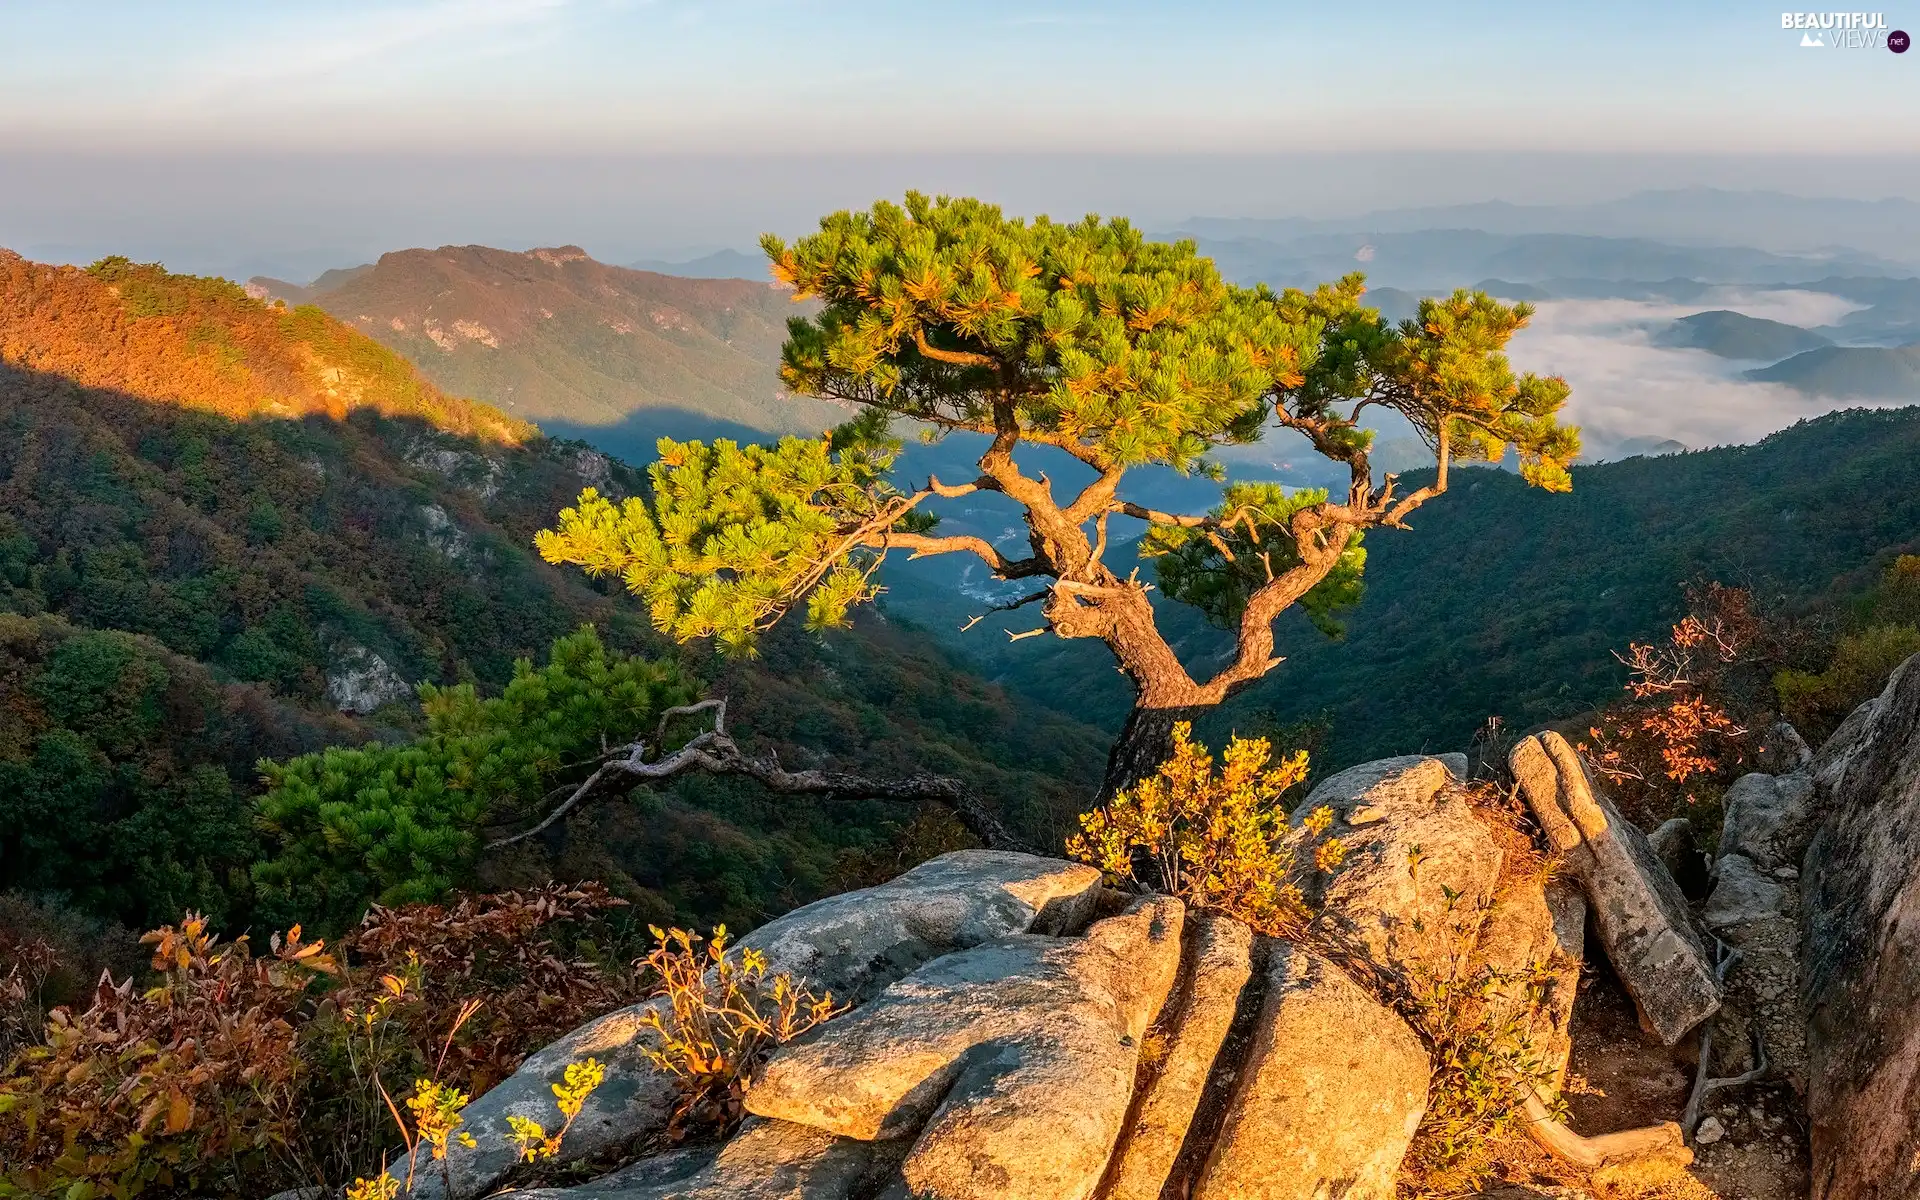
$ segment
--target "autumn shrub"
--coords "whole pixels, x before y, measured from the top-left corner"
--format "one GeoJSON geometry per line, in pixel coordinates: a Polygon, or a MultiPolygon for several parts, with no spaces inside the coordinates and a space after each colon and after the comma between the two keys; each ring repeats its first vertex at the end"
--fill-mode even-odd
{"type": "Polygon", "coordinates": [[[1132,885],[1178,896],[1195,907],[1221,912],[1276,936],[1297,932],[1309,914],[1299,879],[1305,870],[1328,872],[1338,868],[1345,851],[1338,839],[1325,836],[1332,820],[1331,809],[1321,808],[1293,826],[1282,804],[1283,795],[1304,779],[1309,765],[1302,750],[1271,766],[1272,748],[1266,739],[1232,738],[1217,773],[1207,747],[1193,741],[1189,723],[1174,727],[1174,754],[1150,777],[1116,795],[1109,804],[1081,816],[1082,832],[1067,841],[1068,854],[1132,885]]]}
{"type": "Polygon", "coordinates": [[[44,999],[47,981],[59,964],[57,950],[43,938],[19,936],[0,928],[0,1061],[8,1061],[22,1047],[39,1042],[43,1037],[44,999]]]}
{"type": "MultiPolygon", "coordinates": [[[[261,1196],[287,1186],[340,1183],[379,1174],[396,1151],[433,1161],[451,1097],[477,1095],[519,1066],[526,1054],[587,1020],[642,997],[648,984],[629,964],[609,960],[608,914],[622,904],[598,885],[554,885],[534,890],[461,898],[447,905],[378,908],[335,950],[304,940],[297,928],[271,941],[271,956],[254,957],[245,937],[223,943],[198,916],[147,935],[155,986],[103,978],[85,1011],[60,1006],[31,1034],[0,1079],[0,1196],[261,1196]]],[[[31,960],[22,953],[18,976],[0,964],[0,1000],[32,983],[31,960]]],[[[563,1102],[554,1135],[541,1131],[540,1144],[557,1146],[569,1115],[563,1102]]]]}
{"type": "Polygon", "coordinates": [[[1535,1041],[1537,1015],[1547,1003],[1561,963],[1546,961],[1515,970],[1486,962],[1479,944],[1491,906],[1516,888],[1537,887],[1554,872],[1554,860],[1541,851],[1516,790],[1484,779],[1467,785],[1461,794],[1490,840],[1501,848],[1502,867],[1490,902],[1478,903],[1450,892],[1436,930],[1446,953],[1411,970],[1409,986],[1387,997],[1426,1042],[1433,1066],[1427,1108],[1403,1162],[1401,1194],[1418,1197],[1453,1197],[1477,1194],[1489,1180],[1506,1141],[1525,1133],[1525,1101],[1534,1093],[1558,1116],[1555,1072],[1535,1041]]]}
{"type": "Polygon", "coordinates": [[[92,1006],[80,1014],[61,1006],[49,1014],[44,1043],[21,1051],[0,1083],[0,1148],[5,1194],[14,1196],[123,1197],[144,1193],[249,1197],[263,1194],[287,1174],[297,1141],[304,1068],[297,1050],[299,1013],[316,978],[337,973],[338,965],[318,942],[303,942],[298,927],[272,939],[268,955],[255,957],[245,936],[223,943],[193,914],[184,921],[146,935],[158,983],[145,991],[102,977],[92,1006]]]}
{"type": "Polygon", "coordinates": [[[1422,981],[1411,1008],[1401,1007],[1427,1044],[1433,1065],[1428,1105],[1402,1165],[1403,1190],[1418,1196],[1451,1197],[1477,1194],[1492,1174],[1501,1141],[1523,1133],[1528,1119],[1523,1108],[1528,1092],[1551,1095],[1555,1071],[1544,1060],[1534,1042],[1530,1010],[1541,1001],[1551,973],[1545,965],[1531,971],[1504,971],[1480,963],[1453,976],[1422,981]]]}
{"type": "Polygon", "coordinates": [[[642,1021],[654,1031],[654,1042],[641,1050],[656,1069],[674,1079],[681,1095],[667,1133],[671,1142],[726,1132],[743,1118],[742,1098],[753,1073],[773,1049],[842,1011],[830,993],[816,993],[786,973],[769,974],[765,956],[751,948],[732,954],[725,927],[718,927],[702,949],[699,935],[680,929],[654,929],[656,945],[644,960],[666,1004],[649,1010],[642,1021]]]}
{"type": "Polygon", "coordinates": [[[605,916],[624,904],[596,883],[461,897],[451,904],[375,908],[342,945],[348,964],[303,1031],[300,1051],[318,1075],[306,1107],[307,1141],[317,1174],[333,1180],[371,1174],[399,1144],[386,1096],[406,1094],[422,1080],[478,1096],[515,1070],[528,1053],[596,1016],[638,1000],[644,991],[637,973],[597,952],[606,938],[605,916]]]}
{"type": "Polygon", "coordinates": [[[1772,714],[1773,695],[1766,682],[1781,652],[1781,632],[1759,613],[1748,591],[1711,583],[1688,588],[1688,611],[1660,643],[1630,643],[1627,653],[1615,655],[1629,670],[1624,696],[1598,713],[1578,747],[1596,772],[1606,779],[1623,810],[1638,822],[1656,822],[1717,795],[1742,771],[1751,768],[1772,714]]]}

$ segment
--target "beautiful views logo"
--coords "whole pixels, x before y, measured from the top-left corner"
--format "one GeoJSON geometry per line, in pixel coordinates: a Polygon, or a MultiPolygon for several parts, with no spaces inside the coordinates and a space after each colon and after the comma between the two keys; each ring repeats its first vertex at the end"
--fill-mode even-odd
{"type": "MultiPolygon", "coordinates": [[[[1878,49],[1889,44],[1889,31],[1884,13],[1834,12],[1788,12],[1782,14],[1782,29],[1801,31],[1800,46],[1804,48],[1841,48],[1878,49]]],[[[1899,51],[1905,50],[1905,35],[1901,34],[1899,51]]]]}

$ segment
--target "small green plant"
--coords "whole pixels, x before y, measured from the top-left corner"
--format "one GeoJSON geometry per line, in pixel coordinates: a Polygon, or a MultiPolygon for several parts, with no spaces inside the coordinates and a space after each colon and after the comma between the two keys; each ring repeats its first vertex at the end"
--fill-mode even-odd
{"type": "Polygon", "coordinates": [[[654,1032],[653,1044],[641,1050],[656,1069],[673,1077],[681,1090],[681,1101],[669,1126],[669,1140],[681,1141],[695,1133],[726,1132],[745,1115],[740,1103],[751,1074],[774,1048],[842,1012],[830,993],[816,993],[784,972],[769,976],[765,956],[751,948],[732,956],[725,926],[717,927],[702,951],[700,936],[682,929],[665,930],[650,926],[657,944],[643,962],[659,980],[659,994],[669,1002],[648,1012],[642,1020],[654,1032]]]}
{"type": "Polygon", "coordinates": [[[1297,932],[1310,916],[1297,877],[1303,850],[1312,845],[1312,869],[1330,873],[1342,864],[1346,850],[1337,838],[1326,837],[1334,814],[1324,806],[1306,815],[1298,826],[1291,826],[1281,803],[1284,794],[1305,779],[1308,763],[1303,750],[1270,767],[1271,745],[1266,739],[1233,738],[1223,755],[1223,769],[1216,773],[1211,753],[1191,739],[1191,726],[1183,721],[1174,728],[1174,754],[1151,777],[1115,796],[1110,804],[1081,816],[1082,833],[1068,840],[1068,854],[1122,880],[1181,898],[1198,907],[1220,911],[1274,936],[1297,932]]]}
{"type": "MultiPolygon", "coordinates": [[[[1492,903],[1475,904],[1461,893],[1442,886],[1446,901],[1438,932],[1448,952],[1439,966],[1415,970],[1410,987],[1390,998],[1428,1044],[1433,1065],[1427,1109],[1402,1165],[1402,1194],[1421,1198],[1476,1195],[1492,1175],[1501,1142],[1523,1132],[1527,1097],[1538,1094],[1557,1120],[1564,1112],[1555,1088],[1555,1074],[1535,1044],[1535,1014],[1544,1008],[1556,974],[1553,962],[1534,962],[1521,969],[1502,968],[1481,960],[1475,953],[1492,903]]],[[[1508,798],[1492,783],[1471,784],[1466,794],[1488,835],[1503,848],[1503,883],[1543,880],[1553,869],[1515,819],[1508,798]]]]}
{"type": "MultiPolygon", "coordinates": [[[[1482,965],[1460,977],[1434,982],[1414,998],[1413,1022],[1430,1045],[1434,1067],[1427,1110],[1404,1162],[1402,1177],[1414,1183],[1416,1196],[1449,1196],[1475,1194],[1492,1172],[1499,1142],[1524,1130],[1524,1105],[1529,1089],[1545,1098],[1552,1090],[1553,1072],[1542,1060],[1534,1044],[1529,1014],[1541,998],[1551,973],[1545,965],[1523,972],[1502,971],[1482,965]]],[[[1555,1118],[1563,1116],[1557,1096],[1548,1106],[1555,1118]]]]}
{"type": "Polygon", "coordinates": [[[519,1115],[509,1115],[508,1120],[514,1141],[523,1161],[528,1163],[554,1158],[573,1122],[582,1110],[586,1100],[605,1080],[604,1068],[597,1060],[590,1058],[566,1066],[562,1083],[551,1085],[560,1112],[564,1120],[559,1130],[550,1136],[540,1123],[519,1115]]]}

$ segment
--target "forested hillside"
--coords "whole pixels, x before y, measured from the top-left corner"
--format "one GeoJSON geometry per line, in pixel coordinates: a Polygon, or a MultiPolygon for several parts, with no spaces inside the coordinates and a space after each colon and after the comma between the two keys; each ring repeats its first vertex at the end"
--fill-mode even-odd
{"type": "MultiPolygon", "coordinates": [[[[436,389],[396,355],[313,308],[275,309],[226,284],[111,260],[85,272],[5,258],[0,272],[0,613],[14,613],[0,630],[0,888],[41,889],[131,923],[158,923],[188,905],[244,917],[254,899],[248,867],[262,852],[249,808],[260,786],[254,760],[416,730],[411,684],[472,682],[489,695],[556,638],[592,621],[612,650],[677,657],[703,689],[732,698],[737,733],[792,760],[882,771],[910,766],[961,775],[1037,836],[1059,826],[1096,770],[1102,742],[1094,731],[1016,702],[878,621],[825,641],[801,633],[770,640],[758,664],[727,663],[660,645],[633,603],[535,559],[531,536],[586,485],[625,495],[639,483],[622,463],[436,389]]],[[[883,805],[771,800],[736,782],[698,782],[629,810],[585,813],[592,839],[549,838],[486,868],[511,881],[572,871],[608,880],[662,919],[749,922],[824,891],[918,815],[883,805]]]]}
{"type": "Polygon", "coordinates": [[[735,426],[745,432],[812,433],[846,418],[843,409],[782,393],[774,367],[793,305],[787,293],[762,280],[684,278],[602,264],[573,246],[518,252],[475,246],[389,252],[370,269],[344,272],[302,291],[306,299],[413,360],[428,377],[450,392],[487,398],[518,415],[564,431],[635,423],[651,438],[735,426]]]}

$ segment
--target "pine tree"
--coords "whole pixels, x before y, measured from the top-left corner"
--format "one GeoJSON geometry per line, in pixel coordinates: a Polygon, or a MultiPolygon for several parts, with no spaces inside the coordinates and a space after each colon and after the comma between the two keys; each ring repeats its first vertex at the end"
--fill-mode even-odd
{"type": "Polygon", "coordinates": [[[1545,490],[1566,491],[1579,433],[1556,420],[1569,392],[1564,380],[1514,374],[1503,349],[1532,313],[1473,291],[1421,302],[1417,317],[1394,327],[1364,305],[1361,275],[1309,291],[1235,287],[1188,241],[1152,242],[1124,220],[1021,221],[981,201],[908,195],[905,202],[833,214],[797,243],[763,238],[775,277],[823,307],[791,322],[781,375],[790,390],[858,405],[863,415],[819,440],[787,439],[772,447],[661,441],[651,498],[615,505],[588,490],[537,543],[545,559],[619,577],[650,605],[654,624],[678,638],[714,637],[731,650],[750,650],[755,635],[802,603],[812,626],[834,625],[874,593],[873,572],[887,552],[975,554],[1000,578],[1040,584],[1011,606],[1038,604],[1053,635],[1103,640],[1136,690],[1135,706],[1109,758],[1106,794],[1148,774],[1171,750],[1173,729],[1275,668],[1273,621],[1297,603],[1325,627],[1358,593],[1365,530],[1395,527],[1447,487],[1453,462],[1517,457],[1524,478],[1545,490]],[[1209,513],[1161,513],[1118,498],[1127,470],[1154,464],[1221,477],[1209,450],[1254,441],[1273,423],[1295,431],[1350,474],[1345,496],[1236,482],[1209,513]],[[1147,522],[1141,553],[1157,557],[1163,593],[1198,607],[1238,636],[1233,659],[1206,679],[1192,676],[1159,632],[1146,581],[1105,561],[1113,518],[1147,522]],[[914,487],[889,478],[900,446],[889,429],[901,417],[941,434],[961,430],[991,437],[974,480],[914,487]],[[1024,506],[1029,554],[1011,558],[980,537],[938,535],[928,501],[994,491],[1024,506]],[[1392,474],[1375,481],[1362,414],[1375,406],[1406,418],[1435,456],[1433,481],[1404,494],[1392,474]],[[1097,479],[1070,498],[1014,463],[1022,442],[1056,447],[1095,470],[1097,479]]]}

